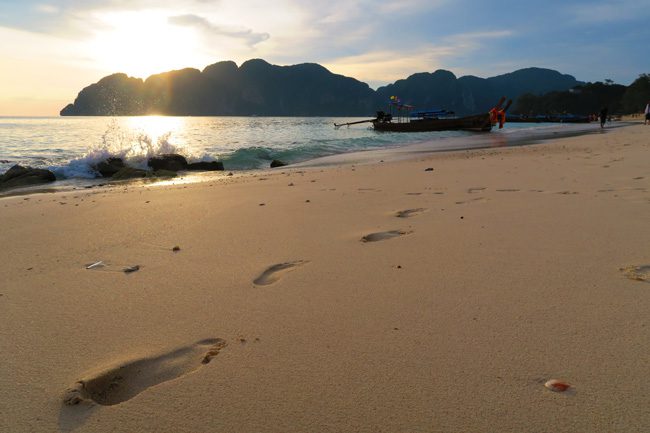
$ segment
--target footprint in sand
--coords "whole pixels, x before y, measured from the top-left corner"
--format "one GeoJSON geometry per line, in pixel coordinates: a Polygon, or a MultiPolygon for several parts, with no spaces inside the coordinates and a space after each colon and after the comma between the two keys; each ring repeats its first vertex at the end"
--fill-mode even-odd
{"type": "Polygon", "coordinates": [[[299,260],[297,261],[287,262],[274,265],[268,268],[252,282],[256,285],[269,285],[279,280],[283,274],[292,270],[299,266],[306,264],[308,261],[299,260]]]}
{"type": "Polygon", "coordinates": [[[363,236],[361,240],[363,242],[375,242],[394,238],[398,237],[412,233],[413,232],[409,232],[398,230],[389,231],[373,233],[363,236]]]}
{"type": "Polygon", "coordinates": [[[637,266],[631,265],[633,266],[628,266],[620,269],[621,272],[628,278],[633,280],[646,282],[650,282],[650,265],[641,265],[637,266]]]}
{"type": "Polygon", "coordinates": [[[66,391],[63,401],[65,405],[72,406],[83,402],[90,403],[95,403],[106,406],[119,404],[132,398],[151,387],[165,382],[179,378],[200,368],[204,364],[209,363],[226,345],[225,339],[211,338],[153,357],[137,359],[127,363],[107,368],[99,373],[80,380],[72,387],[66,391]]]}
{"type": "Polygon", "coordinates": [[[495,191],[500,192],[517,192],[521,190],[517,189],[498,189],[495,191]]]}
{"type": "Polygon", "coordinates": [[[458,205],[465,204],[475,202],[486,202],[487,200],[486,198],[482,197],[478,197],[476,198],[464,201],[457,201],[454,203],[458,205]]]}
{"type": "Polygon", "coordinates": [[[412,216],[414,216],[425,211],[425,209],[423,208],[415,208],[413,209],[409,209],[398,211],[395,216],[399,218],[408,218],[412,216]]]}
{"type": "Polygon", "coordinates": [[[471,194],[474,193],[481,192],[487,189],[485,188],[487,187],[472,187],[467,190],[467,193],[471,194]]]}

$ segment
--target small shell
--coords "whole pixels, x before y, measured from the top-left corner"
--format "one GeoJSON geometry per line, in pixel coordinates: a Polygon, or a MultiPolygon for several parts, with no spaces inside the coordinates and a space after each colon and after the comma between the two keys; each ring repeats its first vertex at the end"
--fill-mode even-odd
{"type": "Polygon", "coordinates": [[[552,379],[548,381],[547,381],[544,386],[552,391],[557,392],[563,392],[570,388],[570,385],[567,383],[556,379],[552,379]]]}

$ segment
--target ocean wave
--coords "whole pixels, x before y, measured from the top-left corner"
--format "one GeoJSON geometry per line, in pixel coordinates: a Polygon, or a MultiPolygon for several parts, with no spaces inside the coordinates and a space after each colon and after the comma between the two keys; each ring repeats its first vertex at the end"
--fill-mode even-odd
{"type": "Polygon", "coordinates": [[[102,177],[95,168],[97,164],[110,158],[121,158],[127,166],[137,168],[146,169],[148,160],[153,157],[168,154],[180,154],[191,162],[200,161],[209,161],[214,159],[205,154],[197,155],[189,149],[171,142],[172,131],[161,132],[156,138],[141,131],[124,128],[113,118],[102,136],[100,142],[92,145],[81,157],[75,158],[62,165],[55,164],[48,167],[58,178],[65,179],[75,178],[88,179],[102,177]]]}
{"type": "MultiPolygon", "coordinates": [[[[318,118],[179,118],[155,117],[94,118],[11,119],[3,124],[18,124],[0,139],[0,174],[15,164],[51,169],[59,179],[91,179],[101,177],[95,169],[97,164],[110,158],[121,158],[128,167],[147,168],[148,158],[165,154],[180,154],[190,162],[219,160],[223,162],[226,170],[252,170],[269,167],[271,161],[275,159],[291,164],[337,154],[401,146],[419,142],[439,142],[441,147],[449,139],[461,138],[472,134],[464,131],[450,131],[406,134],[377,132],[366,127],[355,127],[334,129],[332,125],[342,119],[318,118]]],[[[566,129],[570,125],[507,124],[505,129],[492,132],[491,137],[524,135],[528,136],[547,135],[556,130],[566,129]]]]}

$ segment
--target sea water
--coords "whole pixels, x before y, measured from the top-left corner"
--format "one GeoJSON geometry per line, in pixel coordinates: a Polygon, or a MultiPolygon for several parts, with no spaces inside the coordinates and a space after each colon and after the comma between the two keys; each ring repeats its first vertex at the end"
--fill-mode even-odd
{"type": "MultiPolygon", "coordinates": [[[[143,116],[139,117],[53,117],[49,118],[11,117],[0,117],[0,174],[16,164],[52,170],[58,179],[70,182],[83,183],[100,176],[93,166],[109,157],[121,157],[129,166],[146,168],[147,159],[155,155],[177,153],[185,156],[189,162],[221,160],[228,171],[268,168],[271,160],[277,159],[290,164],[327,156],[367,150],[393,148],[421,142],[433,143],[432,150],[459,149],[478,146],[467,139],[478,134],[464,131],[452,131],[417,133],[390,133],[374,131],[369,123],[337,128],[333,124],[363,120],[358,118],[291,117],[181,117],[143,116]]],[[[518,124],[506,124],[506,129],[490,131],[489,136],[502,138],[515,131],[532,135],[558,127],[558,125],[518,124]]]]}

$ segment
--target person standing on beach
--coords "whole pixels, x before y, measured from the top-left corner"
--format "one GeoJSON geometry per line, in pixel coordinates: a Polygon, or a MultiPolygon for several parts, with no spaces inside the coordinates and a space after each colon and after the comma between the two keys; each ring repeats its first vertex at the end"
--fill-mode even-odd
{"type": "Polygon", "coordinates": [[[600,116],[599,114],[600,120],[600,125],[603,129],[607,120],[608,113],[608,109],[607,107],[603,107],[600,112],[600,116]]]}
{"type": "Polygon", "coordinates": [[[644,123],[645,125],[650,124],[650,101],[649,101],[645,108],[644,115],[645,113],[645,118],[644,123]]]}

